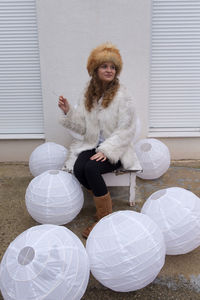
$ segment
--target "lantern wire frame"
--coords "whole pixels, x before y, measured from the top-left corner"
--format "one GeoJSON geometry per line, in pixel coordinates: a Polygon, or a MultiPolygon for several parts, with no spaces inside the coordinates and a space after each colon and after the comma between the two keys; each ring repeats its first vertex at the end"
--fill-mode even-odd
{"type": "Polygon", "coordinates": [[[88,257],[85,249],[82,243],[76,235],[68,229],[62,226],[52,225],[48,224],[35,226],[27,230],[18,236],[8,247],[3,257],[0,267],[0,287],[5,300],[51,299],[62,300],[79,300],[84,294],[88,284],[90,271],[88,257]]]}

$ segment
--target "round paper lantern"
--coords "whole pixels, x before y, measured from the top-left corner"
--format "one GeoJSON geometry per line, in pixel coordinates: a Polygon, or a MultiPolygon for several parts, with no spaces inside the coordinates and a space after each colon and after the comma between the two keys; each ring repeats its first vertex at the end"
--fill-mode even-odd
{"type": "Polygon", "coordinates": [[[18,236],[8,247],[3,257],[0,267],[0,286],[2,294],[5,300],[22,300],[44,299],[48,300],[52,299],[59,300],[80,300],[86,290],[89,278],[89,263],[86,251],[83,245],[76,235],[66,228],[62,226],[51,225],[41,225],[30,228],[18,236]]]}
{"type": "Polygon", "coordinates": [[[151,195],[144,204],[141,211],[142,213],[147,215],[155,221],[163,233],[166,245],[166,253],[170,255],[182,254],[187,253],[191,251],[200,245],[200,199],[193,193],[189,191],[182,188],[176,187],[170,187],[172,188],[163,189],[156,192],[151,195]]]}
{"type": "Polygon", "coordinates": [[[143,139],[141,140],[135,144],[135,151],[142,167],[143,171],[142,173],[137,173],[137,176],[143,179],[154,179],[158,178],[164,174],[168,169],[170,165],[170,154],[168,149],[166,145],[160,141],[156,139],[143,139]]]}
{"type": "Polygon", "coordinates": [[[77,179],[71,174],[64,171],[58,170],[49,170],[34,178],[32,180],[29,184],[25,196],[27,209],[30,214],[37,222],[42,223],[48,223],[52,224],[59,225],[65,224],[71,221],[75,218],[82,208],[84,199],[82,190],[80,185],[77,179]]]}
{"type": "Polygon", "coordinates": [[[100,220],[95,226],[87,239],[86,248],[90,262],[91,271],[94,277],[103,285],[115,291],[124,292],[133,291],[142,288],[152,282],[158,274],[164,264],[166,250],[163,236],[157,225],[148,217],[140,213],[129,211],[120,211],[109,215],[100,220]]]}
{"type": "Polygon", "coordinates": [[[37,147],[32,153],[29,160],[29,165],[30,171],[34,177],[39,175],[45,171],[53,169],[61,169],[63,166],[66,159],[67,154],[67,150],[64,146],[51,142],[47,142],[37,147]]]}

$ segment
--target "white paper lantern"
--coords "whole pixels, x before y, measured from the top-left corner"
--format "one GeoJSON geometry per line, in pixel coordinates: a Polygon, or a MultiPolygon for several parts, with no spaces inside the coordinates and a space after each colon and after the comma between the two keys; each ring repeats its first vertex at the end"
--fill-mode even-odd
{"type": "Polygon", "coordinates": [[[45,171],[53,169],[61,169],[63,166],[66,159],[67,154],[67,150],[64,146],[51,142],[47,142],[37,147],[32,153],[29,160],[29,164],[30,172],[31,172],[33,176],[37,176],[44,172],[45,171]]]}
{"type": "Polygon", "coordinates": [[[32,300],[36,299],[53,300],[80,300],[86,290],[89,278],[89,263],[87,254],[83,245],[76,235],[66,228],[62,226],[50,225],[40,225],[31,228],[19,235],[8,247],[3,257],[0,267],[0,286],[2,294],[5,300],[32,300]]]}
{"type": "Polygon", "coordinates": [[[143,139],[141,140],[135,144],[135,151],[142,167],[143,171],[142,173],[137,173],[137,176],[143,179],[154,179],[158,178],[164,174],[168,169],[170,165],[170,154],[168,149],[166,145],[160,141],[156,139],[143,139]]]}
{"type": "Polygon", "coordinates": [[[139,213],[131,211],[119,211],[103,218],[97,223],[91,232],[87,240],[86,249],[90,262],[91,271],[95,278],[105,286],[115,291],[124,292],[133,291],[142,288],[152,282],[158,274],[164,264],[166,250],[163,236],[157,225],[148,217],[139,213]]]}
{"type": "Polygon", "coordinates": [[[171,188],[163,189],[156,192],[151,195],[144,204],[142,208],[141,212],[147,215],[155,221],[163,233],[165,239],[166,247],[166,253],[170,255],[182,254],[187,253],[191,251],[200,245],[200,199],[193,193],[189,191],[182,188],[176,187],[171,188]]]}
{"type": "Polygon", "coordinates": [[[49,170],[34,178],[32,180],[29,184],[25,196],[27,209],[30,214],[36,221],[40,223],[53,224],[60,225],[65,224],[71,221],[75,218],[82,208],[84,199],[82,190],[80,185],[78,181],[75,176],[71,174],[64,171],[58,170],[49,170]]]}

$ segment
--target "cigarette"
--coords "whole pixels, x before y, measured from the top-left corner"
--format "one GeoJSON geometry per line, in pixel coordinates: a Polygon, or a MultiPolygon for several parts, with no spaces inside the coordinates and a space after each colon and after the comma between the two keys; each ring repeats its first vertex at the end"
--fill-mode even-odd
{"type": "Polygon", "coordinates": [[[52,91],[53,94],[59,97],[59,95],[54,91],[52,91]]]}

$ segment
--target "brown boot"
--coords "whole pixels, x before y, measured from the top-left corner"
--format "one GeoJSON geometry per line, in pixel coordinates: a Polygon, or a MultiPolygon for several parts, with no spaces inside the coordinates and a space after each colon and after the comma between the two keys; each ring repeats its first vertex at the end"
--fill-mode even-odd
{"type": "MultiPolygon", "coordinates": [[[[93,217],[93,218],[95,222],[99,221],[99,219],[97,215],[97,211],[96,211],[93,217]]],[[[93,194],[92,190],[86,189],[89,194],[93,195],[93,194]]]]}
{"type": "MultiPolygon", "coordinates": [[[[98,219],[99,220],[105,216],[110,214],[111,212],[112,214],[112,202],[109,191],[107,194],[98,197],[94,196],[94,200],[96,207],[97,212],[96,215],[98,219]]],[[[82,236],[86,238],[87,238],[89,234],[93,228],[96,224],[97,222],[92,225],[88,227],[82,232],[82,236]]]]}

